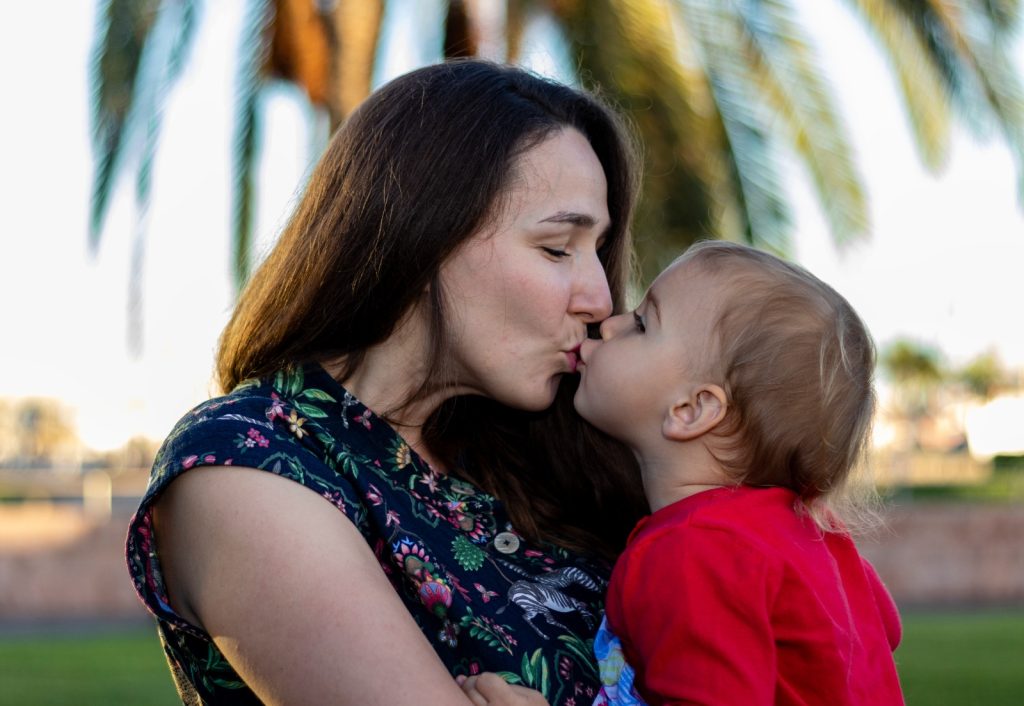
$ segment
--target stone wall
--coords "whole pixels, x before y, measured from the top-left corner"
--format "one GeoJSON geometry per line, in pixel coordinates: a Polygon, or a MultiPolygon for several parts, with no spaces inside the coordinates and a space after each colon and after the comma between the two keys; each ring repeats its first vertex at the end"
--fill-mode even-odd
{"type": "Polygon", "coordinates": [[[23,535],[14,538],[10,530],[0,534],[0,558],[0,622],[19,623],[35,620],[116,619],[137,618],[141,620],[148,614],[137,598],[129,580],[124,558],[124,546],[129,514],[121,513],[101,521],[83,517],[81,511],[64,508],[49,511],[39,508],[20,513],[20,526],[35,526],[36,545],[23,535]]]}
{"type": "Polygon", "coordinates": [[[922,606],[1016,606],[1024,608],[1024,506],[1012,504],[917,502],[890,507],[886,514],[886,526],[872,538],[858,542],[863,552],[872,562],[901,607],[922,606]]]}
{"type": "MultiPolygon", "coordinates": [[[[1024,607],[1024,507],[1011,505],[918,503],[890,507],[886,519],[887,525],[872,538],[858,542],[892,592],[901,607],[1013,605],[1024,607]]],[[[111,519],[89,519],[78,510],[43,506],[36,508],[0,507],[0,625],[37,620],[118,619],[146,618],[127,577],[122,553],[129,513],[117,512],[111,519]]]]}

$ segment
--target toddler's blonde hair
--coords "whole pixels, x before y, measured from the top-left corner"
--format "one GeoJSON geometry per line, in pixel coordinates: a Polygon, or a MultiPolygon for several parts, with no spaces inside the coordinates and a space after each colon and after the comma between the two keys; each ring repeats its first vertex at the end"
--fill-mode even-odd
{"type": "Polygon", "coordinates": [[[864,324],[847,300],[827,284],[804,269],[755,248],[724,241],[703,241],[689,248],[680,259],[697,276],[725,277],[725,300],[720,303],[714,328],[719,352],[711,366],[721,374],[729,404],[724,422],[713,432],[719,440],[717,459],[735,480],[751,486],[784,486],[797,493],[816,522],[828,532],[864,528],[872,523],[874,493],[870,486],[852,487],[850,474],[865,461],[876,400],[873,385],[876,349],[864,324]]]}

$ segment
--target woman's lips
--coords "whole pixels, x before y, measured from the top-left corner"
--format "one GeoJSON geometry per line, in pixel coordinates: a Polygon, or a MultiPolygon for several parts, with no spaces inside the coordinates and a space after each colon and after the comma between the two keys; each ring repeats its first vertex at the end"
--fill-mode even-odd
{"type": "Polygon", "coordinates": [[[581,344],[576,346],[565,354],[568,360],[571,372],[575,373],[582,362],[580,355],[580,350],[581,344]]]}

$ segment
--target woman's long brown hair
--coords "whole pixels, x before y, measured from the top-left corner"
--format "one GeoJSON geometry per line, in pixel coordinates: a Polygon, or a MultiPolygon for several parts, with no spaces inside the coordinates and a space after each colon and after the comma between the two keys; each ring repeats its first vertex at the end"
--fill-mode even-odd
{"type": "MultiPolygon", "coordinates": [[[[616,309],[621,310],[632,263],[629,227],[638,182],[633,144],[619,117],[591,95],[515,68],[474,59],[424,67],[396,79],[375,92],[335,134],[277,244],[248,284],[221,339],[217,365],[219,384],[227,392],[244,379],[266,375],[287,365],[309,361],[345,360],[339,381],[357,369],[367,348],[385,340],[405,312],[427,292],[432,330],[432,350],[425,352],[429,370],[441,371],[451,345],[445,326],[441,264],[465,241],[486,225],[507,190],[516,157],[561,128],[574,127],[588,139],[606,172],[611,228],[601,254],[616,309]]],[[[451,399],[429,419],[424,432],[431,449],[460,473],[503,500],[518,532],[580,551],[615,556],[645,505],[633,454],[580,419],[571,406],[576,379],[565,376],[552,408],[542,413],[523,413],[479,397],[451,399]]]]}

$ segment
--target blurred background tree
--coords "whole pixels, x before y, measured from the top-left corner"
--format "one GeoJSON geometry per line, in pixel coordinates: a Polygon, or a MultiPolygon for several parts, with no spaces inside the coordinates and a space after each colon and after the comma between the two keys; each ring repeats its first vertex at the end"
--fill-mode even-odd
{"type": "Polygon", "coordinates": [[[30,397],[18,400],[0,399],[0,468],[33,469],[50,467],[56,462],[76,457],[80,445],[70,410],[58,400],[50,398],[30,397]]]}
{"type": "Polygon", "coordinates": [[[974,396],[983,402],[990,401],[1002,388],[1009,388],[1013,386],[1010,375],[995,352],[989,351],[974,358],[954,372],[955,379],[959,382],[974,396]]]}
{"type": "MultiPolygon", "coordinates": [[[[644,283],[687,245],[704,236],[742,240],[786,255],[791,227],[790,209],[781,175],[785,151],[795,155],[809,173],[834,241],[841,244],[869,233],[867,197],[844,127],[794,0],[450,0],[444,4],[443,55],[449,57],[478,55],[481,44],[500,37],[504,55],[488,57],[516,62],[528,24],[542,15],[556,22],[581,85],[598,91],[622,109],[636,126],[644,148],[645,180],[635,229],[644,283]],[[500,4],[500,27],[491,19],[500,4]]],[[[1010,37],[1020,18],[1020,0],[846,0],[881,45],[900,89],[921,160],[936,172],[947,158],[951,120],[955,114],[979,135],[997,129],[1024,170],[1024,95],[1008,54],[1010,37]]],[[[236,288],[249,276],[260,124],[259,96],[271,80],[299,85],[317,111],[335,128],[370,91],[385,11],[385,0],[249,0],[237,78],[232,253],[236,288]]],[[[109,0],[100,6],[92,67],[95,167],[89,242],[98,247],[110,198],[121,169],[133,167],[138,212],[130,300],[138,300],[151,168],[159,136],[161,107],[181,69],[198,22],[199,0],[109,0]]]]}
{"type": "Polygon", "coordinates": [[[895,392],[894,398],[901,414],[909,422],[911,436],[910,441],[913,448],[920,448],[921,428],[923,421],[934,414],[937,393],[948,374],[943,365],[940,353],[930,346],[905,339],[898,339],[886,347],[879,355],[879,368],[892,382],[895,392]]]}

